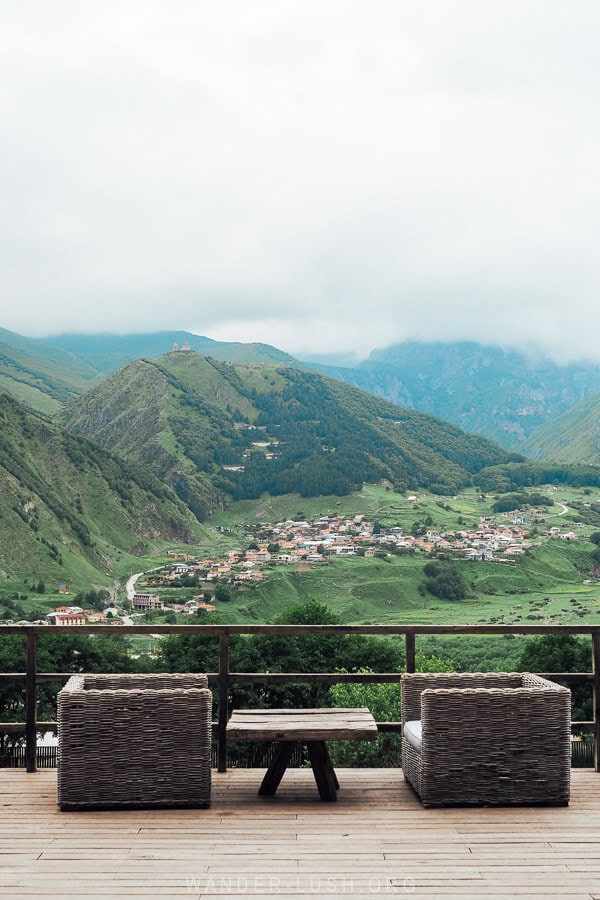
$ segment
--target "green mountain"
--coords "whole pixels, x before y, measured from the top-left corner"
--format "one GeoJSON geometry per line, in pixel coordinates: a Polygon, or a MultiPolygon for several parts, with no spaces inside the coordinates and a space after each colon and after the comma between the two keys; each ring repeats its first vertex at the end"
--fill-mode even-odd
{"type": "Polygon", "coordinates": [[[44,416],[31,412],[6,394],[0,394],[0,588],[7,583],[17,583],[28,577],[64,582],[76,581],[105,584],[119,557],[125,560],[142,555],[158,541],[188,542],[204,531],[172,491],[141,465],[133,465],[53,424],[44,416]]]}
{"type": "Polygon", "coordinates": [[[162,332],[123,335],[107,334],[63,334],[45,339],[48,343],[77,355],[101,372],[109,374],[136,359],[148,359],[161,356],[172,351],[176,345],[180,349],[187,344],[191,350],[222,360],[234,363],[243,362],[271,362],[305,368],[309,367],[277,348],[261,343],[220,342],[184,331],[164,331],[162,332]]]}
{"type": "Polygon", "coordinates": [[[53,413],[65,402],[81,394],[102,377],[94,367],[66,350],[49,345],[41,341],[24,337],[4,329],[0,328],[0,391],[5,391],[16,399],[39,411],[53,413]]]}
{"type": "Polygon", "coordinates": [[[367,360],[354,368],[313,365],[316,370],[402,405],[432,414],[453,423],[465,431],[483,434],[507,448],[517,448],[540,425],[600,389],[600,365],[577,363],[561,365],[547,358],[470,342],[456,343],[425,343],[408,341],[383,350],[375,350],[367,360]]]}
{"type": "Polygon", "coordinates": [[[535,430],[521,446],[523,453],[535,460],[549,459],[569,463],[583,463],[600,465],[600,392],[581,401],[565,412],[553,418],[535,430]]]}
{"type": "Polygon", "coordinates": [[[0,330],[0,387],[33,407],[52,414],[66,401],[81,394],[108,374],[137,359],[150,359],[171,353],[173,347],[186,348],[228,363],[272,363],[307,371],[317,371],[403,406],[433,415],[471,433],[482,434],[509,450],[516,449],[542,424],[600,389],[600,365],[584,363],[561,365],[539,354],[528,354],[470,342],[454,343],[426,343],[409,341],[372,352],[369,358],[357,366],[339,364],[344,358],[338,357],[335,365],[298,360],[268,344],[220,342],[182,330],[123,335],[105,334],[64,334],[36,341],[0,330]]]}
{"type": "Polygon", "coordinates": [[[275,495],[299,491],[300,495],[345,494],[367,482],[387,481],[397,489],[428,487],[441,493],[453,492],[483,467],[507,462],[510,455],[483,437],[465,434],[452,425],[414,411],[404,409],[359,390],[314,373],[274,365],[246,364],[232,365],[194,353],[173,352],[156,360],[132,362],[64,409],[59,418],[66,427],[130,459],[143,462],[170,485],[199,517],[207,516],[230,499],[255,498],[265,491],[275,495]]]}

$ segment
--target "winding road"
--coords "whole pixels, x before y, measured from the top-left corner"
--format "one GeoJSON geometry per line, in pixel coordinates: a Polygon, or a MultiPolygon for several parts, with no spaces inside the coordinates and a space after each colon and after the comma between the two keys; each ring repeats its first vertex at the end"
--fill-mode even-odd
{"type": "Polygon", "coordinates": [[[142,572],[131,575],[126,584],[126,592],[127,600],[131,603],[133,599],[135,592],[135,587],[137,580],[145,573],[142,572]]]}

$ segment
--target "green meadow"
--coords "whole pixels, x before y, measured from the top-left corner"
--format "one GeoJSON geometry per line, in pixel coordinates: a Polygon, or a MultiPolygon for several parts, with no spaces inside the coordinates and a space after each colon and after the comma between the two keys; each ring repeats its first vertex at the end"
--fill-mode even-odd
{"type": "MultiPolygon", "coordinates": [[[[589,535],[597,529],[595,504],[600,503],[600,490],[547,486],[542,489],[553,505],[527,513],[528,526],[539,545],[517,558],[505,562],[455,561],[468,585],[468,596],[462,601],[442,600],[422,591],[423,567],[429,557],[421,552],[378,559],[356,557],[340,559],[319,566],[269,566],[265,568],[266,582],[233,590],[230,601],[217,603],[219,615],[231,623],[269,623],[291,606],[314,600],[327,604],[340,620],[348,623],[499,624],[569,624],[600,623],[600,579],[586,585],[592,563],[589,535]],[[554,526],[577,533],[578,541],[570,542],[545,537],[546,530],[554,526]]],[[[456,531],[476,528],[481,516],[491,516],[495,495],[469,490],[451,498],[417,491],[417,503],[383,486],[365,485],[362,490],[345,497],[304,498],[292,495],[237,502],[214,516],[198,533],[202,539],[195,546],[148,542],[143,557],[115,548],[123,537],[109,530],[97,544],[98,552],[110,560],[105,579],[98,579],[98,569],[63,545],[64,565],[38,575],[45,581],[46,593],[36,594],[33,577],[25,581],[3,580],[0,598],[17,598],[19,608],[29,617],[36,613],[43,614],[64,600],[57,592],[63,571],[71,572],[71,594],[101,587],[115,590],[123,598],[125,581],[134,572],[148,571],[168,562],[167,549],[178,549],[200,559],[222,557],[228,549],[246,547],[253,537],[249,526],[293,519],[310,519],[322,515],[364,516],[385,526],[398,526],[409,533],[416,522],[433,529],[456,531]]],[[[186,601],[196,591],[192,589],[157,589],[166,603],[186,601]]],[[[494,514],[498,522],[510,522],[514,513],[494,514]]],[[[164,621],[164,614],[150,617],[152,621],[164,621]]],[[[180,615],[177,622],[197,621],[180,615]]]]}
{"type": "MultiPolygon", "coordinates": [[[[507,562],[456,561],[469,587],[469,596],[461,601],[442,600],[419,591],[427,555],[418,553],[384,559],[344,558],[311,568],[275,566],[266,568],[267,581],[234,592],[231,600],[219,605],[219,611],[229,622],[270,622],[289,606],[313,600],[324,602],[346,623],[501,624],[555,624],[600,623],[600,579],[586,586],[594,547],[587,538],[596,528],[591,524],[577,525],[600,500],[600,490],[547,486],[541,489],[553,503],[527,514],[528,527],[540,545],[507,562]],[[545,531],[554,526],[577,533],[578,540],[573,542],[546,538],[545,531]]],[[[441,531],[476,528],[482,516],[493,516],[497,522],[511,522],[514,513],[494,514],[491,510],[496,497],[469,490],[451,498],[417,491],[417,503],[382,486],[364,485],[362,490],[347,497],[302,498],[294,495],[239,502],[214,516],[208,526],[222,528],[221,538],[243,548],[251,538],[247,526],[296,519],[310,519],[322,515],[363,515],[386,526],[398,526],[409,532],[416,521],[441,531]]]]}

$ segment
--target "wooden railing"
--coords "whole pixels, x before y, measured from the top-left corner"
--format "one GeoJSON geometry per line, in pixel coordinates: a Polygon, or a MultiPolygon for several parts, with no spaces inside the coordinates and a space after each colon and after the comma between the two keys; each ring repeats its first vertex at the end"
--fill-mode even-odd
{"type": "MultiPolygon", "coordinates": [[[[592,732],[594,737],[594,764],[596,771],[600,771],[600,625],[549,626],[545,625],[312,625],[145,625],[124,626],[96,625],[74,626],[0,625],[0,634],[22,634],[26,642],[26,672],[0,673],[0,683],[22,683],[25,687],[25,722],[0,722],[0,734],[24,734],[26,767],[29,772],[36,772],[36,744],[38,731],[56,730],[56,722],[37,721],[37,685],[43,683],[64,683],[72,673],[37,673],[37,639],[40,634],[101,635],[197,634],[214,636],[219,642],[219,672],[209,674],[209,682],[217,687],[217,758],[219,771],[225,771],[227,755],[226,733],[229,691],[232,685],[238,683],[270,684],[283,683],[393,683],[398,681],[400,673],[307,673],[231,672],[229,662],[231,635],[262,635],[355,634],[385,636],[403,636],[405,647],[405,671],[415,672],[417,636],[485,635],[498,636],[507,634],[531,636],[553,634],[587,636],[591,638],[592,671],[572,673],[539,673],[550,679],[570,684],[591,683],[593,690],[593,721],[572,723],[573,733],[592,732]]],[[[378,724],[380,731],[400,731],[400,722],[383,722],[378,724]]]]}

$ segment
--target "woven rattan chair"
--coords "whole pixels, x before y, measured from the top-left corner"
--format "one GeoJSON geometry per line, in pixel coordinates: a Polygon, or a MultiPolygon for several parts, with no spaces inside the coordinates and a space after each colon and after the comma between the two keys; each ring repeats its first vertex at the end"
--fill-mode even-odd
{"type": "Polygon", "coordinates": [[[402,676],[402,765],[405,777],[426,807],[451,805],[568,804],[570,787],[571,730],[569,690],[530,673],[426,673],[402,676]]]}
{"type": "Polygon", "coordinates": [[[58,802],[62,810],[92,808],[133,808],[177,806],[207,807],[210,801],[212,700],[205,675],[78,675],[71,677],[58,696],[58,802]]]}

